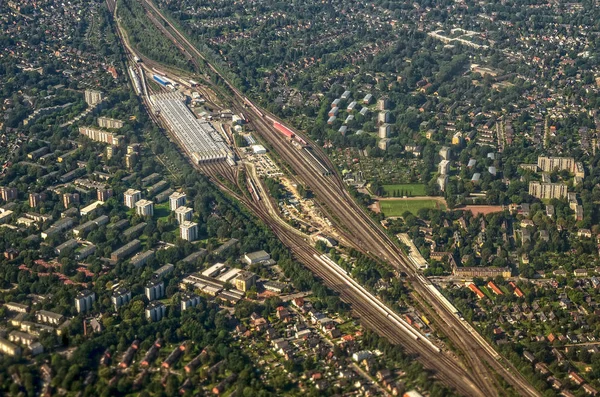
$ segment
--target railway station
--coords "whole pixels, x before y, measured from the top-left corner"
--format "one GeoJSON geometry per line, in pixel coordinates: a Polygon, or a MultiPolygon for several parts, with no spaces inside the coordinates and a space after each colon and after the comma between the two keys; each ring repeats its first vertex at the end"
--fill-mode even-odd
{"type": "Polygon", "coordinates": [[[196,163],[201,163],[217,161],[224,161],[234,156],[217,130],[208,122],[197,119],[185,104],[185,97],[181,94],[177,92],[153,94],[150,98],[151,103],[155,111],[159,112],[160,116],[169,128],[175,135],[187,152],[189,152],[196,163]]]}

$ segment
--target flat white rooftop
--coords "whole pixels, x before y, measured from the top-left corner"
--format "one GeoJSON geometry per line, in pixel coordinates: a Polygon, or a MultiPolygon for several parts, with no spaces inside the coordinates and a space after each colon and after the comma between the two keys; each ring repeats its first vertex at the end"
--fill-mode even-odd
{"type": "Polygon", "coordinates": [[[150,100],[155,110],[160,111],[160,115],[170,129],[196,162],[219,161],[225,159],[232,154],[221,136],[208,121],[198,120],[186,105],[184,96],[177,92],[152,95],[150,100]]]}
{"type": "Polygon", "coordinates": [[[203,276],[210,277],[214,277],[214,275],[218,274],[225,266],[225,264],[223,263],[217,263],[205,270],[201,273],[203,276]]]}
{"type": "Polygon", "coordinates": [[[233,268],[216,278],[220,281],[224,282],[228,282],[236,277],[242,270],[242,269],[237,268],[233,268]]]}

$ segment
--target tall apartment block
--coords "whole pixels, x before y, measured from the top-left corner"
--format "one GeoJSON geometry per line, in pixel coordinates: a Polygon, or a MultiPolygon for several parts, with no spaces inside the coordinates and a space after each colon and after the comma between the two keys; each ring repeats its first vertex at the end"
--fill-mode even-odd
{"type": "Polygon", "coordinates": [[[137,201],[141,200],[141,192],[138,190],[132,189],[128,189],[124,194],[124,203],[126,207],[130,208],[134,208],[137,201]]]}
{"type": "Polygon", "coordinates": [[[171,211],[175,211],[178,208],[185,205],[186,203],[186,194],[182,192],[174,192],[169,196],[170,208],[171,211]]]}
{"type": "Polygon", "coordinates": [[[189,221],[185,221],[180,225],[181,237],[183,239],[189,241],[193,241],[197,240],[198,236],[198,224],[194,222],[189,221]]]}
{"type": "Polygon", "coordinates": [[[111,297],[111,300],[114,306],[115,310],[116,310],[122,306],[125,305],[131,301],[132,295],[130,291],[123,287],[118,287],[113,293],[111,297]]]}
{"type": "Polygon", "coordinates": [[[12,187],[1,187],[0,190],[0,197],[5,201],[11,201],[16,199],[18,195],[18,191],[16,188],[12,187]]]}
{"type": "Polygon", "coordinates": [[[146,316],[147,320],[152,322],[159,321],[166,315],[166,306],[162,303],[158,301],[152,301],[146,308],[146,316]]]}
{"type": "Polygon", "coordinates": [[[89,290],[83,290],[76,295],[75,301],[75,305],[78,313],[85,313],[92,310],[93,303],[95,302],[95,293],[89,290]]]}
{"type": "Polygon", "coordinates": [[[164,282],[154,279],[148,282],[145,286],[145,294],[147,298],[151,301],[161,299],[165,295],[165,291],[164,282]]]}
{"type": "Polygon", "coordinates": [[[99,103],[103,100],[103,96],[102,92],[95,90],[85,90],[84,94],[86,103],[91,106],[95,105],[99,103]]]}
{"type": "Polygon", "coordinates": [[[181,224],[186,221],[191,221],[192,219],[193,212],[192,208],[181,206],[182,207],[178,207],[175,211],[176,217],[178,223],[181,224]]]}
{"type": "Polygon", "coordinates": [[[379,126],[378,131],[378,136],[380,139],[384,139],[389,137],[391,134],[391,125],[389,124],[383,124],[379,126]]]}
{"type": "Polygon", "coordinates": [[[29,196],[29,205],[31,208],[35,208],[36,207],[41,203],[42,199],[42,195],[38,193],[30,193],[29,196]]]}
{"type": "Polygon", "coordinates": [[[136,212],[138,215],[145,216],[153,216],[154,212],[153,209],[153,202],[149,200],[142,199],[142,200],[137,201],[135,205],[136,207],[136,212]]]}
{"type": "Polygon", "coordinates": [[[97,200],[104,202],[106,202],[109,198],[113,196],[113,191],[112,189],[102,188],[97,190],[97,200]]]}

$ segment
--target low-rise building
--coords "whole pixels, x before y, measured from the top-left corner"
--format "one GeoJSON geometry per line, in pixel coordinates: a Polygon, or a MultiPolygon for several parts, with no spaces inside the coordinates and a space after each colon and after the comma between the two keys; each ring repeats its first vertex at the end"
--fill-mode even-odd
{"type": "Polygon", "coordinates": [[[0,338],[0,352],[9,356],[16,357],[20,356],[22,352],[21,348],[15,344],[4,338],[0,338]]]}
{"type": "Polygon", "coordinates": [[[144,265],[150,261],[155,255],[155,251],[153,250],[148,250],[138,254],[131,258],[130,263],[130,264],[136,268],[138,268],[144,265]]]}
{"type": "Polygon", "coordinates": [[[169,263],[169,264],[164,265],[158,269],[153,272],[153,275],[160,278],[161,277],[163,277],[170,273],[174,270],[174,265],[169,263]]]}
{"type": "Polygon", "coordinates": [[[36,312],[36,318],[38,322],[55,325],[57,325],[61,324],[64,320],[64,316],[60,314],[44,310],[40,310],[36,312]]]}
{"type": "Polygon", "coordinates": [[[11,331],[9,334],[9,341],[12,342],[27,346],[28,347],[30,346],[37,341],[36,337],[24,332],[18,331],[14,330],[16,331],[11,331]]]}
{"type": "Polygon", "coordinates": [[[438,168],[438,173],[441,175],[446,175],[449,173],[450,167],[450,161],[448,160],[443,160],[439,163],[438,168]]]}
{"type": "Polygon", "coordinates": [[[262,250],[250,253],[244,255],[243,259],[246,264],[251,265],[267,261],[271,259],[271,258],[270,254],[263,250],[262,250]]]}
{"type": "Polygon", "coordinates": [[[9,302],[3,305],[9,310],[9,311],[21,313],[27,313],[29,310],[29,306],[24,304],[13,302],[9,302]]]}
{"type": "Polygon", "coordinates": [[[55,235],[67,230],[67,229],[71,228],[74,222],[72,218],[66,217],[67,218],[60,219],[47,229],[41,233],[41,237],[46,240],[50,236],[55,235]]]}
{"type": "Polygon", "coordinates": [[[81,209],[80,210],[80,214],[81,216],[85,216],[91,213],[104,204],[104,202],[100,201],[96,201],[92,203],[81,209]]]}
{"type": "Polygon", "coordinates": [[[56,247],[55,250],[56,254],[59,255],[63,254],[66,251],[75,249],[78,245],[78,241],[74,239],[70,239],[56,247]]]}
{"type": "Polygon", "coordinates": [[[454,267],[453,270],[453,275],[459,277],[466,277],[470,278],[477,277],[487,278],[489,277],[493,278],[499,276],[505,277],[506,278],[511,277],[511,272],[510,268],[506,267],[501,268],[499,267],[454,267]]]}
{"type": "Polygon", "coordinates": [[[141,247],[141,243],[139,240],[135,239],[116,250],[111,253],[111,261],[116,262],[120,260],[125,258],[135,252],[141,247]]]}
{"type": "Polygon", "coordinates": [[[201,274],[206,277],[215,277],[220,273],[226,269],[226,265],[223,263],[216,263],[208,268],[208,269],[204,270],[201,274]]]}
{"type": "Polygon", "coordinates": [[[352,356],[353,361],[361,363],[359,362],[361,362],[366,359],[371,358],[373,355],[370,351],[364,350],[360,351],[358,351],[353,353],[352,356]]]}

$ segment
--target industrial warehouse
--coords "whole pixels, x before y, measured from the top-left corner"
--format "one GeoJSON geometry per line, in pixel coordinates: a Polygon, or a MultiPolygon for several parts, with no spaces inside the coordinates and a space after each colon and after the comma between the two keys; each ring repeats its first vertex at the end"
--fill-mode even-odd
{"type": "Polygon", "coordinates": [[[155,111],[160,112],[161,117],[183,146],[191,155],[195,162],[199,163],[224,160],[233,161],[233,155],[220,135],[209,122],[198,120],[188,108],[185,103],[185,98],[182,94],[175,92],[152,95],[150,99],[155,111]]]}

